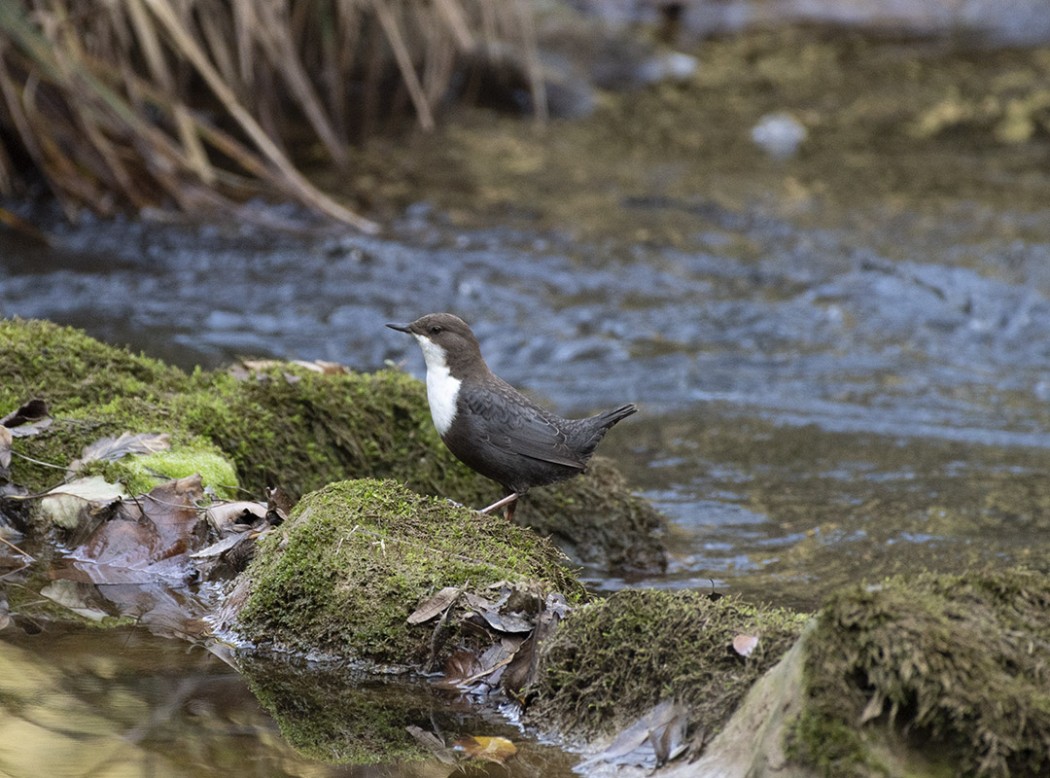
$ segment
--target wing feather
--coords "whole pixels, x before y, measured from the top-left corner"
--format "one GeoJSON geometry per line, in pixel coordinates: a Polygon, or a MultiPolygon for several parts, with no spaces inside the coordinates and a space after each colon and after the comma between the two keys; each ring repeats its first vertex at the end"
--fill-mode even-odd
{"type": "Polygon", "coordinates": [[[582,470],[585,463],[567,444],[566,436],[560,428],[557,417],[536,405],[508,384],[499,380],[481,387],[462,386],[460,398],[470,410],[475,434],[505,452],[582,470]]]}

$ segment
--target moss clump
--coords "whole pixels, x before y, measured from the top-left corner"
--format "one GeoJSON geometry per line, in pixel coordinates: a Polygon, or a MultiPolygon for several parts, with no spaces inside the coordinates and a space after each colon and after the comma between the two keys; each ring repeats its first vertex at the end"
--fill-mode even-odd
{"type": "Polygon", "coordinates": [[[690,724],[703,726],[703,735],[693,743],[696,748],[718,731],[757,678],[776,663],[801,631],[805,616],[778,609],[759,609],[727,596],[716,600],[703,593],[624,589],[604,601],[576,610],[563,622],[544,651],[541,675],[533,689],[537,696],[529,719],[591,736],[627,724],[663,700],[673,698],[690,710],[690,724]],[[746,660],[732,649],[732,640],[741,633],[760,637],[754,653],[746,660]]]}
{"type": "Polygon", "coordinates": [[[861,776],[893,773],[878,744],[888,738],[901,737],[928,755],[934,749],[956,774],[991,776],[1049,774],[1050,764],[1050,580],[1036,573],[1016,569],[961,576],[925,574],[907,579],[897,577],[875,587],[852,587],[832,597],[821,610],[805,666],[807,691],[805,707],[792,735],[791,752],[796,760],[816,766],[824,775],[861,776]]]}
{"type": "Polygon", "coordinates": [[[393,482],[367,479],[332,484],[303,498],[287,522],[260,544],[255,560],[246,572],[249,592],[237,619],[237,628],[250,640],[270,642],[287,649],[363,659],[384,665],[417,666],[430,657],[433,624],[410,625],[405,621],[422,600],[449,585],[477,592],[498,581],[539,582],[548,591],[560,591],[574,601],[584,596],[582,586],[565,570],[555,546],[527,530],[506,523],[501,517],[484,516],[435,498],[425,498],[393,482]]]}
{"type": "Polygon", "coordinates": [[[118,397],[156,398],[187,388],[190,379],[185,373],[158,361],[101,343],[78,330],[38,320],[0,319],[0,352],[5,356],[0,362],[0,409],[13,410],[30,398],[45,399],[53,413],[65,414],[86,406],[104,404],[118,397]]]}

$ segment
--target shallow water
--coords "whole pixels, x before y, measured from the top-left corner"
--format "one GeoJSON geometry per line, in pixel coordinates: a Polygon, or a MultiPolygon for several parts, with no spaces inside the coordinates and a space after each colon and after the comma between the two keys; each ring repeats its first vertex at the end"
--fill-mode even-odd
{"type": "MultiPolygon", "coordinates": [[[[539,172],[557,193],[533,215],[526,200],[496,217],[488,204],[466,219],[436,193],[399,211],[385,237],[369,238],[306,223],[291,210],[255,205],[238,220],[195,226],[123,221],[66,226],[53,214],[24,212],[54,236],[47,249],[0,230],[0,315],[49,318],[184,366],[219,366],[241,355],[334,360],[368,371],[392,361],[421,376],[423,361],[414,342],[382,326],[435,310],[453,310],[472,322],[494,370],[566,415],[633,400],[642,412],[612,431],[601,449],[673,520],[667,575],[629,581],[607,571],[583,571],[592,587],[605,592],[626,585],[709,588],[806,609],[843,583],[928,570],[961,572],[983,564],[1050,565],[1050,405],[1050,184],[1035,165],[1041,146],[1002,147],[965,143],[937,145],[937,155],[906,147],[890,165],[881,147],[775,163],[747,156],[684,174],[685,161],[628,160],[643,169],[635,179],[578,183],[570,170],[539,172]],[[301,222],[295,231],[274,231],[260,225],[277,217],[301,222]],[[893,185],[894,176],[930,187],[893,185]]],[[[2,728],[40,744],[35,753],[59,774],[83,774],[65,744],[89,742],[109,775],[192,770],[247,752],[244,774],[392,774],[321,766],[290,747],[232,668],[198,648],[131,630],[69,634],[58,626],[33,636],[33,625],[17,619],[0,633],[4,677],[37,677],[50,694],[13,689],[2,728]],[[171,725],[206,756],[171,746],[171,725]],[[53,724],[65,710],[77,711],[72,724],[53,724]]],[[[534,760],[522,758],[512,774],[564,775],[574,759],[541,750],[534,760]]],[[[484,132],[516,152],[523,141],[482,118],[484,132]]],[[[497,723],[456,719],[440,728],[493,733],[497,723]]],[[[418,710],[432,710],[425,691],[418,710]]]]}

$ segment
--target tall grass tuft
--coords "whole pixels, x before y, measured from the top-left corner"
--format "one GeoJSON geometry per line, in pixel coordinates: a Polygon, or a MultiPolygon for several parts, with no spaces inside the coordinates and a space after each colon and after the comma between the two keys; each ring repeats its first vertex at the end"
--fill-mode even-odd
{"type": "Polygon", "coordinates": [[[543,105],[528,0],[63,0],[5,0],[0,3],[0,195],[23,193],[30,178],[41,177],[72,220],[85,208],[107,217],[120,211],[156,208],[194,213],[230,206],[256,194],[272,193],[369,232],[378,227],[312,186],[293,163],[289,147],[318,146],[332,166],[352,170],[351,142],[401,99],[407,101],[424,130],[434,127],[436,107],[447,95],[458,61],[496,47],[515,47],[528,67],[535,105],[543,105]]]}

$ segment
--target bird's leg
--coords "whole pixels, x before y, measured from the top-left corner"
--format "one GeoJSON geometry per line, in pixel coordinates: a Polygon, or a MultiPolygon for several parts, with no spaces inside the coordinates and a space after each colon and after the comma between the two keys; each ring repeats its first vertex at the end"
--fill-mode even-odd
{"type": "Polygon", "coordinates": [[[517,499],[521,495],[517,492],[513,492],[489,506],[480,510],[479,513],[486,514],[504,506],[508,506],[507,512],[508,518],[512,518],[517,499]]]}

